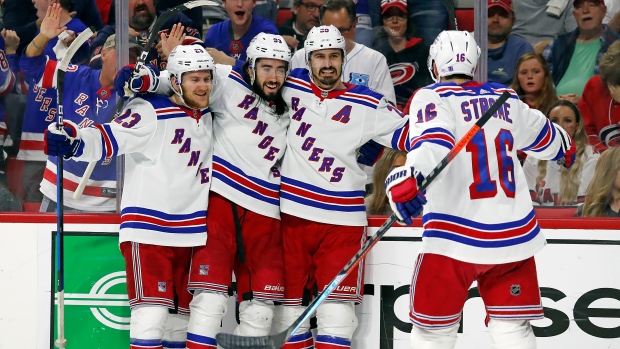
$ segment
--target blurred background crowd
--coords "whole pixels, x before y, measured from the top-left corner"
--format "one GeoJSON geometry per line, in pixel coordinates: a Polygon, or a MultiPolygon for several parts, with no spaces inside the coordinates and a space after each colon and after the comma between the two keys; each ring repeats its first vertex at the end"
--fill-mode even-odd
{"type": "MultiPolygon", "coordinates": [[[[335,25],[347,41],[347,56],[342,76],[345,82],[368,86],[384,95],[402,111],[408,113],[408,103],[417,89],[432,83],[427,65],[428,49],[441,30],[456,29],[474,32],[476,28],[486,28],[484,40],[478,40],[483,51],[485,74],[477,79],[498,82],[510,87],[532,108],[537,109],[572,135],[577,145],[577,162],[570,169],[520,153],[520,159],[525,170],[534,205],[574,207],[575,214],[586,216],[620,216],[620,0],[478,0],[402,0],[214,0],[219,6],[197,7],[172,17],[159,31],[166,33],[177,23],[183,23],[187,43],[204,43],[217,63],[232,64],[245,60],[245,47],[258,31],[281,34],[293,51],[301,50],[309,30],[318,25],[335,25]],[[475,7],[484,9],[487,24],[476,22],[475,7]]],[[[97,32],[72,58],[71,63],[99,71],[97,88],[85,86],[85,100],[76,99],[76,123],[82,127],[104,122],[100,111],[116,103],[112,82],[116,71],[114,36],[116,29],[116,5],[127,6],[131,43],[130,62],[134,62],[148,39],[154,22],[165,10],[186,2],[181,0],[1,0],[0,72],[0,211],[52,212],[55,208],[56,164],[43,153],[43,133],[55,119],[57,111],[55,84],[45,82],[45,64],[35,67],[21,59],[25,49],[33,40],[49,5],[58,1],[63,9],[61,23],[76,35],[90,26],[97,32]]],[[[116,164],[98,165],[89,182],[81,200],[69,198],[80,179],[80,174],[65,174],[65,209],[69,211],[115,212],[116,203],[116,181],[108,175],[116,172],[116,164]]],[[[390,168],[404,164],[405,153],[386,149],[369,175],[367,189],[368,214],[381,215],[390,214],[382,183],[390,168]]],[[[44,52],[48,60],[59,60],[67,49],[62,40],[54,39],[45,44],[44,52]]],[[[159,44],[149,48],[147,62],[165,70],[166,61],[159,44]]],[[[300,52],[290,61],[293,68],[306,65],[300,52]]]]}

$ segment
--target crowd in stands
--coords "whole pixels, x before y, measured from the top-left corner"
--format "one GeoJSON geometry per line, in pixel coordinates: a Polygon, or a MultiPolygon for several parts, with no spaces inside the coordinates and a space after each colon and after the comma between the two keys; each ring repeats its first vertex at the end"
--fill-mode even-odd
{"type": "MultiPolygon", "coordinates": [[[[544,206],[580,206],[579,213],[585,216],[619,216],[620,175],[620,0],[488,0],[487,44],[487,79],[511,87],[524,102],[560,125],[574,137],[578,149],[577,163],[570,169],[520,153],[519,158],[526,171],[533,203],[544,206]]],[[[49,211],[55,204],[56,162],[43,153],[43,133],[57,115],[55,81],[47,80],[43,70],[49,62],[61,59],[69,42],[89,26],[97,32],[71,59],[72,63],[97,74],[96,89],[82,85],[89,95],[63,104],[76,103],[81,119],[71,120],[82,127],[111,118],[116,93],[112,81],[116,68],[109,58],[114,46],[116,4],[127,4],[131,41],[130,60],[135,61],[149,36],[155,19],[168,9],[185,2],[181,0],[1,0],[2,28],[0,40],[0,146],[0,193],[3,210],[49,211]],[[39,35],[39,28],[49,5],[57,2],[62,6],[61,23],[70,35],[43,41],[39,35]],[[40,51],[44,60],[27,59],[40,51]]],[[[382,94],[400,110],[409,114],[408,103],[416,90],[432,83],[427,61],[430,46],[439,32],[448,29],[473,30],[473,9],[466,10],[468,19],[463,21],[463,8],[456,8],[456,0],[289,0],[214,0],[222,6],[199,7],[177,14],[165,23],[159,34],[164,36],[148,53],[147,62],[162,70],[166,67],[166,35],[176,29],[184,32],[182,44],[198,43],[205,46],[217,64],[240,65],[246,61],[245,50],[254,36],[261,32],[280,34],[294,53],[291,68],[305,67],[304,41],[311,28],[321,25],[334,25],[346,39],[346,58],[342,78],[345,83],[367,86],[382,94]]],[[[373,168],[368,166],[367,205],[369,214],[388,214],[382,180],[392,168],[404,162],[405,153],[386,150],[373,168]]],[[[86,199],[96,202],[116,200],[114,180],[95,174],[87,184],[86,199]]],[[[75,190],[80,174],[65,175],[66,198],[75,190]]],[[[97,210],[70,200],[64,202],[68,209],[87,211],[109,211],[112,206],[97,210]]],[[[101,163],[96,173],[108,172],[115,164],[101,163]]]]}

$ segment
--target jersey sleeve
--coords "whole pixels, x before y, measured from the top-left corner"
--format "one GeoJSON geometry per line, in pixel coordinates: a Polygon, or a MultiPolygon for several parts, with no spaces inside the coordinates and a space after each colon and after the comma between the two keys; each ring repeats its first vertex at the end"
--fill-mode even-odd
{"type": "Polygon", "coordinates": [[[2,43],[0,49],[0,97],[4,96],[11,92],[15,84],[15,76],[11,68],[4,49],[4,42],[2,39],[2,43]]]}
{"type": "Polygon", "coordinates": [[[291,67],[291,70],[298,68],[306,68],[305,57],[304,59],[305,52],[304,48],[303,49],[297,50],[291,59],[290,63],[291,67]]]}
{"type": "Polygon", "coordinates": [[[231,73],[233,67],[228,65],[216,64],[215,71],[215,80],[210,94],[209,101],[209,105],[210,109],[214,111],[222,110],[226,107],[221,105],[224,100],[223,96],[226,92],[226,88],[228,80],[228,77],[231,73]]]}
{"type": "Polygon", "coordinates": [[[383,97],[376,108],[374,120],[374,134],[372,138],[376,142],[388,147],[399,150],[407,151],[408,147],[407,138],[409,126],[407,118],[396,107],[391,104],[383,97]]]}
{"type": "Polygon", "coordinates": [[[519,100],[511,100],[510,107],[516,109],[517,113],[511,112],[513,120],[516,126],[514,131],[515,147],[538,159],[547,160],[556,160],[562,157],[566,151],[570,148],[571,142],[570,136],[558,125],[553,123],[541,112],[537,110],[529,108],[526,104],[519,100]]]}
{"type": "Polygon", "coordinates": [[[449,107],[434,91],[427,89],[421,89],[415,95],[411,102],[409,118],[409,138],[410,148],[407,158],[407,165],[412,166],[426,177],[435,167],[455,146],[455,121],[449,107]]]}
{"type": "Polygon", "coordinates": [[[585,130],[590,144],[600,152],[604,151],[608,148],[599,137],[594,115],[591,106],[596,105],[596,103],[600,103],[600,96],[596,95],[599,89],[595,87],[595,79],[591,77],[586,84],[581,98],[578,104],[578,109],[580,110],[584,124],[585,130]]]}
{"type": "Polygon", "coordinates": [[[382,55],[379,55],[380,57],[375,67],[374,72],[374,82],[371,88],[377,92],[383,94],[386,99],[392,103],[396,103],[396,96],[394,86],[389,70],[386,58],[382,55]]]}
{"type": "Polygon", "coordinates": [[[150,142],[157,130],[157,117],[154,109],[151,104],[140,98],[135,98],[130,101],[122,113],[110,123],[94,125],[80,130],[82,143],[75,159],[81,161],[97,161],[125,154],[134,154],[146,160],[154,160],[159,146],[150,142]]]}

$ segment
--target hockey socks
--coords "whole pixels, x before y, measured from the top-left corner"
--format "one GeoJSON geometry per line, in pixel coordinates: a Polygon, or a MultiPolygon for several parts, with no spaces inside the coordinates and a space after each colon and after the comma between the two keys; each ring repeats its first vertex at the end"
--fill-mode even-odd
{"type": "Polygon", "coordinates": [[[317,335],[315,349],[340,349],[351,348],[351,340],[346,338],[324,335],[317,335]]]}
{"type": "Polygon", "coordinates": [[[312,335],[310,331],[304,333],[292,336],[285,344],[281,349],[314,349],[314,341],[312,335]]]}
{"type": "Polygon", "coordinates": [[[188,333],[187,336],[186,349],[217,349],[216,339],[211,337],[198,335],[192,333],[188,333]]]}

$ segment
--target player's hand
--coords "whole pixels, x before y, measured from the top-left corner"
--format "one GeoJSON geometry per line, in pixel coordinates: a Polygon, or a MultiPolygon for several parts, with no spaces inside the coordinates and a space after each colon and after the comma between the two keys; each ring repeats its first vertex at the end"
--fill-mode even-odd
{"type": "Polygon", "coordinates": [[[173,25],[168,35],[161,33],[160,38],[161,39],[157,46],[158,54],[162,60],[166,60],[172,50],[177,46],[182,44],[186,37],[185,31],[185,27],[180,23],[173,25]]]}
{"type": "Polygon", "coordinates": [[[120,69],[117,73],[114,82],[115,89],[121,98],[128,98],[133,97],[135,93],[156,92],[159,82],[159,70],[153,66],[149,64],[141,66],[137,74],[134,75],[135,64],[129,64],[120,69]]]}
{"type": "Polygon", "coordinates": [[[51,156],[63,156],[66,160],[81,152],[80,147],[82,143],[81,140],[78,126],[72,122],[67,120],[64,121],[62,129],[58,129],[58,124],[54,122],[50,124],[44,134],[44,153],[51,156]]]}
{"type": "Polygon", "coordinates": [[[558,164],[562,165],[566,168],[568,169],[572,166],[575,161],[576,157],[576,148],[575,143],[571,136],[567,134],[569,138],[570,144],[570,145],[569,149],[564,151],[563,157],[558,160],[558,164]]]}
{"type": "Polygon", "coordinates": [[[230,65],[234,66],[236,64],[236,60],[232,57],[229,56],[225,53],[214,48],[208,47],[207,46],[206,50],[212,57],[215,63],[218,64],[230,65]]]}
{"type": "Polygon", "coordinates": [[[60,18],[62,13],[62,9],[59,3],[54,3],[49,6],[40,27],[40,33],[46,37],[51,40],[56,37],[66,29],[66,26],[60,26],[60,18]]]}
{"type": "Polygon", "coordinates": [[[384,151],[385,147],[371,139],[366,143],[359,148],[357,156],[357,162],[363,165],[370,166],[374,166],[378,160],[382,155],[384,151]]]}
{"type": "Polygon", "coordinates": [[[393,169],[388,175],[385,181],[386,192],[391,208],[400,221],[404,221],[408,225],[412,225],[412,218],[421,214],[423,210],[423,206],[427,201],[423,193],[418,191],[418,182],[423,180],[422,175],[410,166],[401,166],[393,169]]]}

